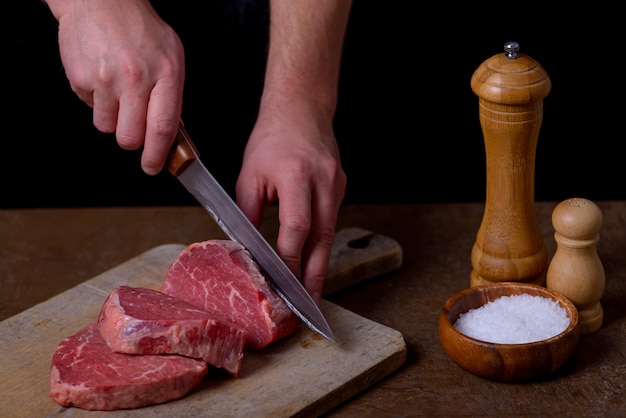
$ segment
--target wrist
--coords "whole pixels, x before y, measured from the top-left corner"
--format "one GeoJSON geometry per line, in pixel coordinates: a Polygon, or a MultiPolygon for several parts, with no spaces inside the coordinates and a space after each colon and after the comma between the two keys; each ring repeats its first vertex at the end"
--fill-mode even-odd
{"type": "Polygon", "coordinates": [[[330,94],[324,95],[309,88],[303,88],[299,89],[292,87],[287,91],[271,89],[265,89],[260,103],[259,114],[259,118],[272,118],[277,116],[294,120],[303,120],[301,119],[315,120],[317,124],[324,124],[331,125],[335,114],[336,106],[336,94],[330,94]]]}

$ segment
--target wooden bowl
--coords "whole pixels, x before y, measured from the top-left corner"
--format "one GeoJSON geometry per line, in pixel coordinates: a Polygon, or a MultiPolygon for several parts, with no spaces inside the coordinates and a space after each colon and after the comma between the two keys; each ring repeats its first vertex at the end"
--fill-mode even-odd
{"type": "Polygon", "coordinates": [[[457,364],[473,374],[497,381],[520,381],[535,378],[554,371],[560,367],[574,351],[580,338],[580,329],[578,325],[578,311],[569,299],[549,289],[538,285],[508,282],[478,286],[458,292],[447,300],[440,314],[439,327],[440,342],[447,355],[457,364]],[[566,311],[571,320],[569,326],[561,333],[551,338],[536,342],[514,344],[485,342],[465,335],[452,326],[460,315],[481,306],[502,296],[520,295],[527,294],[534,296],[543,296],[557,301],[566,311]]]}

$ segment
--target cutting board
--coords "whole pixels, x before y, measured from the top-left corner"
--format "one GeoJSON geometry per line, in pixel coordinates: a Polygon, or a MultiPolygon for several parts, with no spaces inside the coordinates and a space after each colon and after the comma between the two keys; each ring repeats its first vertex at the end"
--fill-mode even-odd
{"type": "MultiPolygon", "coordinates": [[[[213,367],[201,384],[183,398],[163,404],[136,409],[104,412],[61,407],[48,397],[50,361],[59,342],[95,320],[106,297],[117,286],[125,284],[138,287],[157,289],[161,286],[168,266],[186,246],[181,244],[166,244],[154,248],[112,269],[0,323],[0,417],[168,417],[239,417],[244,416],[265,417],[318,416],[386,376],[403,365],[406,359],[406,344],[400,332],[365,318],[323,299],[321,308],[336,338],[335,344],[302,324],[294,334],[260,351],[245,354],[240,375],[236,379],[213,367]]],[[[394,240],[359,228],[350,228],[338,232],[327,280],[335,291],[357,282],[351,265],[366,279],[397,269],[402,263],[402,251],[394,240]]]]}

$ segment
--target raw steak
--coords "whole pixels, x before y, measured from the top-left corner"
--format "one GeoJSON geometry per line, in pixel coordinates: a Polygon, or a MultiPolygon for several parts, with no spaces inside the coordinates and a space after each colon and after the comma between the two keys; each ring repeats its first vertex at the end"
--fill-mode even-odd
{"type": "Polygon", "coordinates": [[[239,373],[243,357],[243,347],[248,334],[245,330],[231,323],[221,319],[182,300],[155,290],[125,286],[120,286],[111,293],[104,303],[97,321],[100,332],[108,346],[114,351],[131,354],[177,354],[202,359],[215,367],[222,368],[236,377],[239,373]]]}
{"type": "Polygon", "coordinates": [[[161,290],[165,293],[186,301],[217,316],[221,317],[240,326],[248,331],[245,349],[253,350],[261,349],[269,344],[294,332],[299,322],[298,318],[271,288],[247,250],[237,242],[230,240],[210,240],[190,244],[169,267],[161,290]]]}
{"type": "Polygon", "coordinates": [[[69,407],[73,406],[89,410],[111,410],[135,408],[164,402],[180,398],[200,383],[209,370],[205,361],[174,355],[132,355],[113,352],[106,344],[95,323],[91,323],[74,335],[66,338],[60,343],[52,358],[49,395],[61,406],[69,407]]]}

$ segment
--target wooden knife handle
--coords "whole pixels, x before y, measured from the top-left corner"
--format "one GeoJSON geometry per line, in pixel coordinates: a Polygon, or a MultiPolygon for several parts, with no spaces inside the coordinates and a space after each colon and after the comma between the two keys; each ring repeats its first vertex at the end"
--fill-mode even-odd
{"type": "Polygon", "coordinates": [[[192,163],[200,156],[195,145],[189,136],[182,123],[182,121],[179,125],[177,134],[168,158],[166,165],[167,170],[172,174],[177,177],[192,163]]]}

